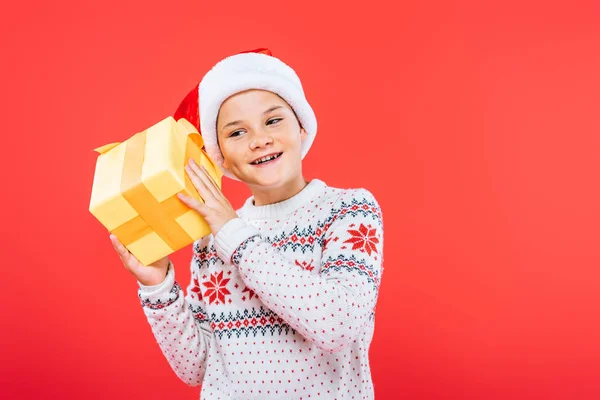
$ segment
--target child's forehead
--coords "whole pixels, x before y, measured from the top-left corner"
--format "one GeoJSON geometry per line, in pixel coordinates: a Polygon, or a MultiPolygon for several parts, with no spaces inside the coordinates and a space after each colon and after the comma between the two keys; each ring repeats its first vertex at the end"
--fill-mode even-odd
{"type": "Polygon", "coordinates": [[[275,93],[266,90],[258,89],[252,89],[240,92],[239,92],[226,99],[221,105],[219,112],[250,111],[257,111],[264,112],[274,107],[291,109],[290,105],[285,100],[275,93]]]}
{"type": "Polygon", "coordinates": [[[248,121],[257,118],[262,118],[279,113],[291,112],[297,120],[296,113],[286,100],[275,93],[266,90],[258,89],[252,89],[246,91],[240,92],[228,98],[221,104],[217,117],[216,125],[219,132],[222,129],[248,121]]]}
{"type": "Polygon", "coordinates": [[[254,101],[271,101],[276,100],[283,101],[283,99],[277,94],[271,91],[264,89],[248,89],[236,93],[228,97],[225,101],[228,101],[234,99],[246,98],[251,99],[254,101]]]}

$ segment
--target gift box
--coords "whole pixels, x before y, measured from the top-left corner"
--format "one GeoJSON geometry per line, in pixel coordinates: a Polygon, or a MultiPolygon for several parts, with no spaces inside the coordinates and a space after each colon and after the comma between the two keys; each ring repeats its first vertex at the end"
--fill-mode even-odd
{"type": "Polygon", "coordinates": [[[89,210],[94,217],[121,241],[132,254],[146,266],[182,248],[207,235],[211,232],[208,224],[198,213],[187,206],[176,195],[180,192],[203,201],[184,169],[190,157],[205,168],[220,188],[223,174],[203,150],[203,140],[197,129],[190,122],[183,118],[176,120],[172,117],[168,117],[149,128],[136,134],[122,143],[113,143],[94,149],[99,153],[94,175],[89,210]]]}

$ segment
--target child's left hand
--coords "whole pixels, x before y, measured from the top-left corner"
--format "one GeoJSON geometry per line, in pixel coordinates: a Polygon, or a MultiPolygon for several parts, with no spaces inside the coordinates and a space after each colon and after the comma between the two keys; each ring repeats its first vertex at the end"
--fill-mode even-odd
{"type": "Polygon", "coordinates": [[[216,236],[221,227],[230,220],[239,217],[230,203],[216,183],[203,166],[198,166],[191,158],[185,169],[192,182],[200,195],[204,200],[204,204],[198,200],[182,193],[178,193],[178,198],[188,206],[198,212],[206,221],[209,225],[214,236],[216,236]]]}

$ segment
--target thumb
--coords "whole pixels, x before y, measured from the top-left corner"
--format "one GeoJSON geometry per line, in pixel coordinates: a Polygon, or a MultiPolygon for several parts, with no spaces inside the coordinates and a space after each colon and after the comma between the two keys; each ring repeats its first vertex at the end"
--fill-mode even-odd
{"type": "Polygon", "coordinates": [[[132,263],[132,255],[129,251],[120,241],[114,234],[110,234],[110,239],[112,243],[114,248],[118,254],[122,262],[127,269],[131,271],[132,263]]]}
{"type": "Polygon", "coordinates": [[[202,217],[206,217],[208,214],[209,208],[206,204],[199,200],[195,198],[186,195],[182,193],[178,193],[177,195],[180,200],[189,207],[194,210],[198,212],[202,217]]]}

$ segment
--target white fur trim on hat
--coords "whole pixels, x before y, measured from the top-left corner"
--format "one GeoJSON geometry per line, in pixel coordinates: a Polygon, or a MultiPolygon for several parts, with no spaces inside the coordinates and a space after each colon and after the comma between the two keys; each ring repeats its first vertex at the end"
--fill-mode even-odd
{"type": "Polygon", "coordinates": [[[232,95],[250,89],[260,89],[270,91],[278,95],[286,101],[295,112],[302,126],[307,131],[307,137],[302,143],[301,157],[304,158],[313,143],[317,130],[317,122],[315,114],[306,98],[299,78],[293,69],[275,57],[258,53],[242,53],[225,58],[216,64],[204,77],[199,85],[199,108],[200,126],[207,154],[221,169],[225,176],[235,180],[239,180],[232,172],[223,167],[223,156],[218,146],[216,124],[218,113],[223,102],[232,95]]]}

